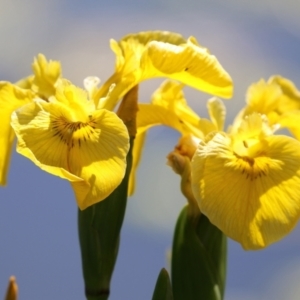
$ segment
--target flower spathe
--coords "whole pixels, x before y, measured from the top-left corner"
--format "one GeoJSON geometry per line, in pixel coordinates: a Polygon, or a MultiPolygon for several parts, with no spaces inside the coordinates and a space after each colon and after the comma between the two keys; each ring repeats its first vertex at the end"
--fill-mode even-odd
{"type": "Polygon", "coordinates": [[[278,241],[293,229],[300,216],[300,196],[299,192],[300,178],[300,143],[295,139],[285,136],[273,135],[267,123],[266,118],[258,114],[254,113],[245,118],[241,123],[237,132],[231,135],[223,132],[216,132],[209,135],[199,144],[192,161],[192,188],[199,205],[201,212],[207,216],[209,220],[227,235],[240,243],[244,249],[251,250],[263,248],[274,242],[278,241]]]}
{"type": "Polygon", "coordinates": [[[17,151],[31,160],[42,169],[52,174],[70,181],[74,190],[78,206],[83,209],[106,198],[120,183],[124,176],[126,167],[126,156],[129,149],[129,139],[127,130],[121,119],[114,113],[105,109],[96,110],[93,101],[88,100],[86,92],[72,85],[65,80],[58,80],[55,94],[46,101],[38,98],[33,102],[21,107],[12,114],[12,124],[18,139],[17,151]]]}
{"type": "Polygon", "coordinates": [[[164,77],[177,80],[187,85],[208,93],[229,99],[232,95],[233,86],[232,81],[229,75],[223,68],[218,61],[215,56],[211,55],[207,49],[199,45],[194,36],[186,39],[179,34],[166,31],[150,31],[127,35],[119,41],[111,40],[111,48],[116,55],[116,63],[115,72],[103,85],[98,91],[95,96],[96,101],[107,95],[109,89],[112,84],[117,85],[107,100],[106,106],[112,110],[118,100],[133,87],[144,80],[157,77],[164,77]]]}

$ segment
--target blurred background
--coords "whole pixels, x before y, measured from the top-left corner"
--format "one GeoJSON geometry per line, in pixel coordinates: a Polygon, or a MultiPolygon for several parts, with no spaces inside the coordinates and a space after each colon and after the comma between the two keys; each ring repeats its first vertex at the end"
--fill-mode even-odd
{"type": "MultiPolygon", "coordinates": [[[[291,0],[232,0],[222,1],[176,0],[86,1],[70,0],[0,0],[0,79],[14,82],[30,74],[33,57],[40,53],[46,54],[47,59],[61,60],[64,76],[81,87],[84,78],[91,75],[99,76],[104,82],[114,71],[114,55],[109,47],[109,38],[119,39],[128,33],[150,30],[167,30],[180,33],[186,37],[192,35],[215,55],[232,77],[235,85],[234,98],[226,100],[228,126],[244,104],[247,87],[261,78],[267,78],[276,73],[291,79],[300,88],[300,33],[299,2],[291,0]]],[[[8,185],[0,189],[0,298],[5,292],[9,276],[15,275],[18,281],[21,300],[84,299],[80,257],[77,233],[77,209],[69,183],[43,172],[14,151],[11,163],[8,185]]],[[[174,225],[185,200],[179,190],[179,179],[166,164],[166,156],[177,143],[178,134],[168,128],[155,128],[150,131],[139,172],[136,194],[129,199],[122,234],[120,251],[112,283],[110,300],[142,300],[151,299],[158,273],[162,267],[168,267],[167,254],[171,246],[174,225]]],[[[298,226],[288,237],[264,250],[255,252],[245,252],[239,244],[229,240],[228,276],[225,300],[290,300],[299,299],[300,287],[300,227],[298,226]]],[[[185,87],[187,101],[201,116],[206,117],[206,101],[211,96],[185,87]]],[[[146,102],[162,80],[153,80],[141,84],[140,100],[146,102]]]]}

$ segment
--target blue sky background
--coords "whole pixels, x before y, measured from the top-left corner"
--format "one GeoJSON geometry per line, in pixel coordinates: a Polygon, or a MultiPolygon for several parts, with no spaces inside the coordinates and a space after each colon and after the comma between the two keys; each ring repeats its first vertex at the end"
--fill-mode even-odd
{"type": "MultiPolygon", "coordinates": [[[[151,1],[95,1],[53,0],[49,1],[27,0],[1,0],[0,21],[0,80],[16,81],[30,74],[33,57],[43,52],[48,58],[61,61],[64,76],[81,87],[85,76],[95,75],[104,80],[113,73],[114,56],[109,47],[109,38],[119,39],[127,33],[149,30],[168,30],[178,32],[187,37],[193,35],[216,56],[224,67],[231,75],[235,84],[235,94],[231,101],[226,101],[228,126],[244,104],[246,88],[252,83],[275,74],[280,74],[292,80],[300,88],[300,37],[299,4],[291,0],[240,1],[236,0],[186,1],[157,0],[151,1]]],[[[84,299],[80,257],[77,233],[77,209],[70,185],[65,181],[43,172],[14,151],[11,163],[8,185],[0,190],[0,297],[4,294],[9,276],[16,275],[19,286],[21,300],[84,299]]],[[[185,202],[179,191],[179,179],[166,164],[166,156],[177,142],[178,134],[167,128],[154,128],[149,134],[138,177],[138,185],[136,193],[129,201],[122,233],[120,251],[112,283],[111,300],[142,300],[151,299],[157,275],[162,267],[168,267],[167,254],[171,245],[173,230],[176,219],[185,202]]],[[[300,258],[300,227],[298,226],[288,237],[264,250],[256,252],[246,252],[235,242],[229,241],[228,275],[226,300],[255,300],[259,299],[292,300],[299,298],[300,258]]],[[[211,96],[186,88],[186,97],[190,105],[202,116],[206,116],[206,100],[211,96]]],[[[140,101],[149,101],[151,94],[161,81],[153,80],[141,85],[140,101]]]]}

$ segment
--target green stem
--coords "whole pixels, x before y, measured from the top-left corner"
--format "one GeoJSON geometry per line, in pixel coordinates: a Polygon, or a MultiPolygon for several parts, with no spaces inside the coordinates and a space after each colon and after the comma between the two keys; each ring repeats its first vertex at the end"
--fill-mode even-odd
{"type": "Polygon", "coordinates": [[[118,253],[120,236],[120,232],[124,217],[127,201],[127,191],[128,183],[132,162],[132,153],[133,139],[130,140],[130,150],[127,156],[127,167],[124,179],[111,195],[104,200],[82,211],[78,211],[78,226],[82,260],[83,274],[85,285],[85,295],[88,300],[104,300],[108,299],[110,292],[110,283],[118,253]]]}

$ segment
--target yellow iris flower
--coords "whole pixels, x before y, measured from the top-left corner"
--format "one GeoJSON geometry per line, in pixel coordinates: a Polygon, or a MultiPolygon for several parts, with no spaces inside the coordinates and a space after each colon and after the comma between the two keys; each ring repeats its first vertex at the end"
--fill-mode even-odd
{"type": "Polygon", "coordinates": [[[57,83],[55,95],[48,98],[48,102],[38,98],[12,113],[12,126],[18,138],[17,151],[31,160],[42,169],[52,174],[70,181],[74,190],[78,206],[83,209],[104,199],[119,185],[124,176],[126,167],[126,156],[129,149],[129,138],[127,129],[122,120],[113,112],[103,109],[96,109],[93,101],[88,100],[86,92],[61,79],[57,83]]]}
{"type": "MultiPolygon", "coordinates": [[[[126,167],[126,156],[129,149],[129,137],[126,127],[120,118],[114,113],[103,108],[97,109],[92,99],[87,96],[91,93],[92,87],[88,92],[74,86],[64,79],[61,79],[61,72],[60,63],[53,61],[47,61],[43,55],[39,55],[33,64],[34,75],[26,78],[14,85],[7,82],[0,83],[0,97],[1,117],[4,122],[0,134],[0,142],[2,146],[0,154],[2,183],[5,183],[12,143],[15,133],[18,139],[17,151],[31,160],[43,170],[70,181],[74,191],[79,208],[83,209],[106,198],[120,183],[124,176],[126,167]]],[[[90,79],[86,82],[87,86],[94,80],[90,79]]]]}
{"type": "MultiPolygon", "coordinates": [[[[273,134],[277,123],[287,111],[289,107],[297,108],[297,94],[293,89],[283,88],[283,83],[289,82],[278,77],[272,77],[272,84],[263,82],[251,87],[248,93],[248,103],[256,103],[256,107],[260,107],[260,112],[255,112],[255,106],[248,106],[236,120],[229,133],[224,132],[225,108],[220,100],[213,98],[208,101],[209,120],[200,118],[196,113],[189,108],[184,98],[181,84],[167,81],[154,94],[150,104],[139,104],[140,110],[137,118],[138,132],[137,138],[145,136],[146,130],[155,125],[164,125],[169,126],[180,132],[182,136],[172,154],[178,158],[174,164],[170,163],[176,173],[180,173],[185,184],[189,183],[189,178],[184,172],[189,169],[186,159],[191,159],[191,180],[193,195],[191,195],[188,186],[181,187],[184,194],[192,205],[195,197],[201,212],[207,216],[211,222],[223,231],[227,235],[240,243],[246,249],[261,249],[282,238],[292,230],[300,217],[300,195],[298,191],[300,180],[300,142],[287,136],[273,134]],[[281,82],[280,94],[281,103],[277,103],[277,95],[271,102],[270,91],[281,82]],[[276,103],[276,108],[272,112],[271,106],[272,101],[276,103]],[[193,138],[187,137],[189,133],[193,138]],[[276,118],[272,118],[276,112],[276,118]],[[201,142],[197,145],[197,139],[201,142]],[[265,103],[260,102],[265,99],[265,103]]],[[[133,149],[139,158],[141,154],[141,142],[138,147],[133,149]]],[[[131,184],[132,191],[134,187],[134,171],[131,184]]]]}
{"type": "Polygon", "coordinates": [[[61,75],[61,68],[59,62],[53,61],[48,62],[44,56],[40,54],[34,61],[32,66],[34,75],[21,80],[15,84],[8,82],[0,82],[0,116],[1,120],[0,135],[0,184],[5,185],[7,181],[7,177],[12,147],[15,135],[10,125],[11,117],[12,112],[24,105],[33,101],[34,97],[39,97],[46,99],[55,92],[55,84],[57,80],[61,75]]]}
{"type": "Polygon", "coordinates": [[[230,237],[241,243],[245,249],[259,249],[279,240],[291,231],[299,219],[299,212],[300,196],[297,192],[300,178],[300,145],[298,141],[286,136],[272,134],[281,127],[286,127],[295,132],[297,125],[294,118],[298,113],[300,106],[300,95],[293,83],[287,79],[277,76],[273,76],[266,82],[262,80],[250,86],[247,93],[247,105],[236,118],[228,133],[220,132],[213,132],[206,136],[199,145],[192,161],[192,188],[200,209],[210,220],[214,224],[230,237]]]}
{"type": "Polygon", "coordinates": [[[216,132],[209,135],[199,144],[192,161],[192,188],[200,209],[211,221],[215,225],[231,238],[241,243],[244,249],[260,249],[280,239],[291,231],[299,219],[300,213],[300,195],[298,191],[300,182],[300,142],[290,137],[273,135],[273,130],[268,124],[267,117],[254,113],[242,119],[237,131],[233,134],[227,134],[223,132],[216,132]]]}
{"type": "Polygon", "coordinates": [[[165,77],[177,80],[192,87],[211,94],[225,98],[230,98],[232,95],[233,86],[231,78],[228,74],[222,67],[215,56],[211,55],[207,49],[200,46],[194,37],[186,39],[179,34],[165,31],[150,31],[134,34],[130,34],[126,36],[119,41],[111,40],[111,49],[116,53],[116,59],[115,72],[102,86],[95,95],[97,102],[101,98],[106,96],[112,84],[116,85],[107,101],[111,102],[105,106],[110,109],[113,109],[118,99],[125,95],[130,89],[144,80],[156,77],[165,77]]]}

